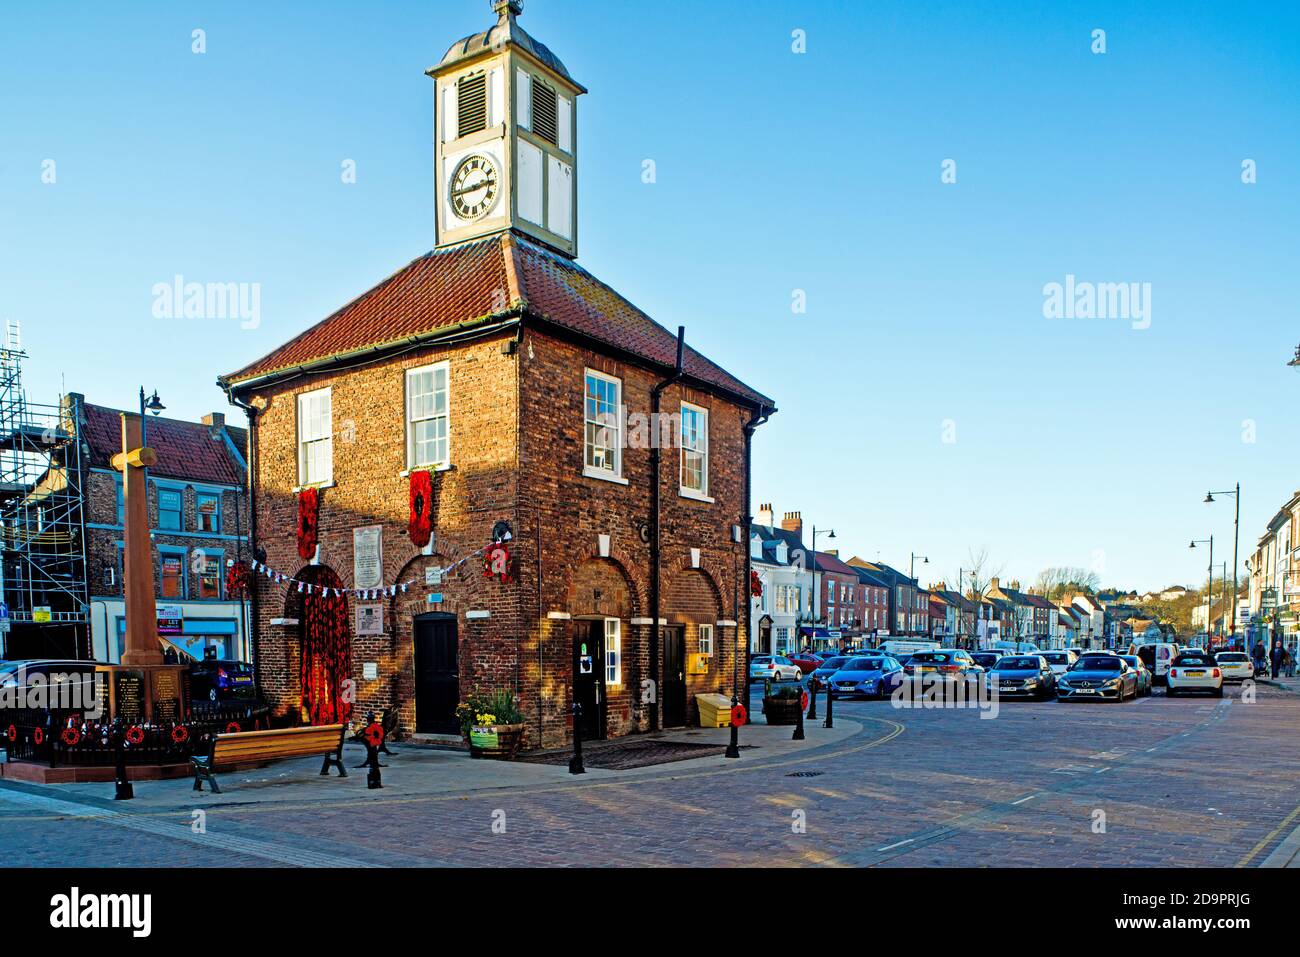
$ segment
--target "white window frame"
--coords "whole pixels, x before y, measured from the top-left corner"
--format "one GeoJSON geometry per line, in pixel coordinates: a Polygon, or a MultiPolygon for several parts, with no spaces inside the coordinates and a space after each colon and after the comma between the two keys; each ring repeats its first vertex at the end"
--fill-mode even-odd
{"type": "Polygon", "coordinates": [[[699,653],[711,657],[714,655],[714,625],[705,623],[699,625],[699,634],[698,638],[699,646],[699,653]]]}
{"type": "Polygon", "coordinates": [[[604,655],[605,659],[603,663],[605,682],[606,687],[617,687],[622,685],[621,661],[621,620],[614,618],[606,618],[604,622],[604,655]]]}
{"type": "Polygon", "coordinates": [[[621,414],[623,399],[623,380],[587,367],[584,371],[582,395],[583,435],[583,476],[624,484],[629,484],[623,476],[623,423],[621,414]],[[598,419],[588,418],[587,411],[588,400],[587,385],[589,378],[614,386],[614,422],[612,426],[598,419]],[[595,466],[588,464],[588,453],[593,444],[588,441],[588,426],[611,430],[612,438],[610,451],[613,459],[613,469],[595,466]]]}
{"type": "Polygon", "coordinates": [[[680,408],[681,422],[679,433],[681,447],[679,455],[679,494],[684,497],[712,503],[714,499],[709,496],[709,464],[710,418],[709,409],[683,401],[680,408]],[[686,468],[686,456],[689,451],[700,455],[702,460],[700,480],[701,488],[695,489],[687,486],[684,481],[686,468]],[[699,417],[701,424],[699,446],[688,445],[685,423],[688,413],[699,417]]]}
{"type": "Polygon", "coordinates": [[[300,487],[307,487],[328,485],[333,482],[333,462],[332,387],[298,394],[296,399],[297,421],[297,444],[298,472],[300,487]],[[325,427],[323,435],[317,434],[317,430],[312,430],[312,437],[306,439],[304,411],[305,404],[322,397],[327,401],[322,415],[325,427]],[[325,456],[327,475],[309,475],[308,446],[321,446],[328,451],[325,456]]]}
{"type": "Polygon", "coordinates": [[[406,371],[404,380],[406,437],[406,458],[408,470],[443,469],[450,465],[452,438],[450,424],[451,411],[450,382],[450,362],[442,361],[406,371]],[[433,388],[430,394],[433,398],[435,410],[438,391],[436,380],[439,372],[443,374],[444,382],[443,414],[434,413],[417,419],[412,415],[412,381],[415,376],[430,374],[433,379],[433,388]],[[444,437],[445,453],[441,459],[433,461],[420,461],[416,454],[418,446],[415,427],[416,423],[435,422],[440,419],[445,420],[444,437]]]}

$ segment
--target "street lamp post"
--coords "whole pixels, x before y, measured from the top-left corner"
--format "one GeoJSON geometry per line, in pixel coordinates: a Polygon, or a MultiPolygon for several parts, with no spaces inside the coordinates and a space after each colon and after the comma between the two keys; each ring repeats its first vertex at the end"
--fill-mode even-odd
{"type": "Polygon", "coordinates": [[[1211,629],[1213,553],[1213,534],[1207,540],[1192,540],[1189,546],[1190,549],[1195,549],[1198,544],[1208,544],[1209,548],[1208,580],[1206,591],[1206,624],[1207,646],[1210,642],[1211,629]]]}
{"type": "MultiPolygon", "coordinates": [[[[139,399],[141,438],[141,447],[147,447],[147,420],[146,411],[157,417],[166,408],[162,403],[156,389],[148,399],[142,385],[139,391],[139,399]]],[[[147,469],[142,469],[142,474],[147,477],[147,469]]]]}
{"type": "MultiPolygon", "coordinates": [[[[915,574],[915,562],[917,558],[921,558],[924,564],[928,564],[929,560],[927,556],[910,553],[910,571],[909,576],[912,580],[913,592],[913,605],[915,606],[919,593],[919,589],[915,574]]],[[[909,634],[913,633],[913,628],[915,616],[918,609],[915,607],[909,610],[908,622],[909,624],[909,634]]]]}
{"type": "Polygon", "coordinates": [[[817,562],[816,558],[817,548],[817,539],[819,535],[824,535],[833,540],[836,536],[834,530],[819,530],[813,525],[812,536],[812,584],[811,607],[812,619],[810,628],[811,632],[809,644],[810,648],[815,638],[817,614],[816,605],[817,601],[817,562]]]}
{"type": "Polygon", "coordinates": [[[1235,501],[1233,571],[1231,634],[1231,642],[1234,646],[1236,642],[1237,616],[1238,560],[1240,505],[1240,483],[1237,483],[1234,490],[1215,492],[1208,492],[1204,502],[1208,504],[1213,503],[1215,495],[1232,495],[1235,501]]]}

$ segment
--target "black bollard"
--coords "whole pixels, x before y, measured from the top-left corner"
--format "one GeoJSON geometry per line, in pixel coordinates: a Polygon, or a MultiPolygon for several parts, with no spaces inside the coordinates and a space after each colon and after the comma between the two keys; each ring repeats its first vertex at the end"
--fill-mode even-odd
{"type": "Polygon", "coordinates": [[[797,741],[805,740],[804,723],[804,711],[802,705],[802,701],[798,710],[797,720],[794,732],[792,736],[792,740],[797,741]]]}
{"type": "Polygon", "coordinates": [[[824,723],[824,727],[828,729],[833,728],[833,690],[832,683],[828,681],[827,688],[826,717],[824,723]]]}
{"type": "Polygon", "coordinates": [[[133,785],[128,779],[125,748],[125,737],[123,733],[117,738],[115,760],[115,800],[129,800],[134,798],[133,785]]]}
{"type": "Polygon", "coordinates": [[[738,725],[735,719],[735,712],[740,703],[737,696],[733,694],[731,706],[732,708],[732,718],[730,722],[730,742],[724,756],[726,758],[740,758],[738,744],[738,725]]]}
{"type": "Polygon", "coordinates": [[[807,714],[807,720],[812,721],[817,720],[817,711],[816,706],[817,692],[820,685],[817,677],[810,677],[808,687],[810,702],[807,714]]]}
{"type": "Polygon", "coordinates": [[[381,777],[379,757],[379,749],[367,742],[367,759],[366,763],[369,769],[367,776],[367,789],[379,789],[383,788],[381,777]]]}
{"type": "Polygon", "coordinates": [[[573,708],[574,754],[569,764],[569,773],[572,775],[585,774],[585,769],[583,762],[581,744],[581,720],[582,710],[580,704],[575,701],[573,708]]]}

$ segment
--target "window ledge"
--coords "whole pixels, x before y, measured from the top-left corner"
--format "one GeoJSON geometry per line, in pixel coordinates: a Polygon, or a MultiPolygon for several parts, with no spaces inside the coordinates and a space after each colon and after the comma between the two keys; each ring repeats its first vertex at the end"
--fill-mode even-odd
{"type": "Polygon", "coordinates": [[[701,492],[683,487],[679,487],[679,497],[701,502],[708,504],[715,504],[715,499],[701,492]]]}
{"type": "Polygon", "coordinates": [[[627,479],[604,470],[595,469],[584,466],[583,473],[584,477],[626,486],[630,484],[627,479]]]}
{"type": "Polygon", "coordinates": [[[399,475],[403,478],[409,478],[413,472],[426,471],[437,473],[443,473],[455,470],[455,466],[450,464],[441,465],[419,466],[402,470],[399,475]]]}
{"type": "Polygon", "coordinates": [[[337,487],[337,483],[332,480],[325,483],[317,483],[295,487],[290,491],[296,495],[309,488],[314,488],[318,490],[325,490],[337,487]]]}

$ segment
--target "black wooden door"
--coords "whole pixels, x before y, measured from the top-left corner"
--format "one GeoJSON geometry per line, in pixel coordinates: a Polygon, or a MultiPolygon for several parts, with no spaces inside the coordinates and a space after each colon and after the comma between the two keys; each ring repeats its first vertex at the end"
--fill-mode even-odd
{"type": "Polygon", "coordinates": [[[459,726],[455,713],[459,700],[458,647],[457,622],[453,615],[433,615],[417,617],[415,624],[414,645],[414,660],[417,732],[443,734],[458,734],[459,726]]]}
{"type": "Polygon", "coordinates": [[[684,648],[685,644],[685,633],[682,627],[670,627],[663,630],[664,647],[663,696],[663,725],[667,728],[684,726],[686,722],[686,693],[684,648]]]}
{"type": "Polygon", "coordinates": [[[604,637],[605,621],[579,621],[574,623],[573,679],[574,700],[581,708],[581,733],[584,740],[602,739],[605,733],[604,726],[605,693],[604,682],[604,637]]]}

